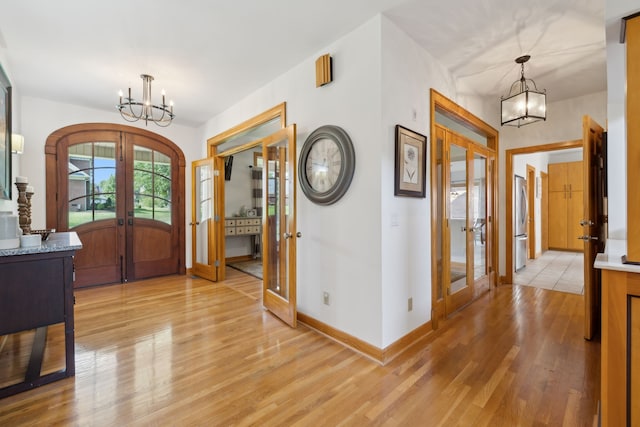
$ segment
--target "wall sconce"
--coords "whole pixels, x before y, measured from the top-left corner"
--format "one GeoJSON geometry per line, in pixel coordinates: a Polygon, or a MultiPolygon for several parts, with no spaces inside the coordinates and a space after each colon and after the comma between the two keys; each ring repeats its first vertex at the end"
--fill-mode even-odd
{"type": "Polygon", "coordinates": [[[318,58],[315,63],[316,67],[316,87],[323,86],[333,81],[332,74],[332,59],[329,54],[325,54],[318,58]]]}
{"type": "Polygon", "coordinates": [[[11,140],[11,152],[15,154],[22,154],[24,149],[24,136],[17,134],[12,133],[11,140]]]}

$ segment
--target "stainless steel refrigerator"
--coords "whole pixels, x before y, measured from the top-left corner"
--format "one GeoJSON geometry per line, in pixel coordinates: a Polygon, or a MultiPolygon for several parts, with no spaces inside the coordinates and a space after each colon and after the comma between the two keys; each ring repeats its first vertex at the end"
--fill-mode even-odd
{"type": "Polygon", "coordinates": [[[525,267],[527,256],[527,225],[528,221],[527,204],[527,187],[525,178],[515,175],[515,192],[514,196],[515,204],[515,246],[515,272],[525,267]]]}

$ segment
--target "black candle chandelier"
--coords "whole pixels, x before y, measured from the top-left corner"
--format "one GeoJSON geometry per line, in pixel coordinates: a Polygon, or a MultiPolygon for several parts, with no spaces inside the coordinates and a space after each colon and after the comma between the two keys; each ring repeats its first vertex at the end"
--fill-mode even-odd
{"type": "Polygon", "coordinates": [[[161,127],[167,127],[171,123],[175,116],[173,112],[173,100],[166,105],[164,89],[161,93],[162,101],[160,105],[153,104],[151,98],[151,83],[154,79],[152,75],[142,74],[140,76],[143,81],[143,94],[141,102],[132,98],[131,92],[131,88],[128,89],[128,96],[124,98],[121,90],[119,94],[119,102],[117,108],[124,119],[130,122],[134,122],[140,120],[144,120],[146,126],[150,121],[161,127]]]}

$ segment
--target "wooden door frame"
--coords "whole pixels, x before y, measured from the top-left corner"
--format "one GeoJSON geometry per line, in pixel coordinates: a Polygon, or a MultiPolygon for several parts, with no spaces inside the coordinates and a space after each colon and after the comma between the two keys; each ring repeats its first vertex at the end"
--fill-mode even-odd
{"type": "MultiPolygon", "coordinates": [[[[432,88],[430,94],[430,134],[432,142],[431,147],[430,180],[431,200],[440,200],[440,197],[434,197],[438,191],[437,185],[438,181],[436,159],[436,110],[467,128],[487,138],[487,148],[493,150],[495,158],[491,177],[486,178],[492,180],[492,208],[487,210],[488,223],[486,225],[487,244],[490,252],[486,255],[490,259],[489,272],[489,288],[498,284],[498,251],[499,231],[498,208],[498,175],[499,132],[487,123],[432,88]]],[[[432,296],[431,301],[432,305],[431,320],[434,329],[438,328],[439,320],[445,317],[444,295],[438,299],[438,261],[435,255],[439,249],[436,247],[437,221],[438,208],[437,203],[431,203],[431,250],[432,282],[431,286],[432,296]]]]}
{"type": "Polygon", "coordinates": [[[582,148],[583,144],[582,139],[574,140],[505,150],[505,207],[505,253],[505,275],[501,278],[501,282],[509,284],[513,283],[514,253],[513,255],[514,245],[513,241],[514,231],[514,210],[513,201],[514,161],[514,155],[530,154],[548,151],[556,151],[574,148],[582,148]]]}
{"type": "Polygon", "coordinates": [[[541,192],[540,196],[541,202],[541,216],[540,220],[541,226],[541,252],[543,253],[549,249],[548,244],[548,215],[549,217],[548,208],[548,173],[540,170],[541,186],[541,192]]]}
{"type": "Polygon", "coordinates": [[[528,258],[533,259],[537,258],[536,249],[536,238],[535,227],[536,223],[535,218],[535,198],[536,176],[536,169],[532,165],[526,164],[527,186],[527,201],[528,205],[527,214],[528,254],[528,258]]]}
{"type": "MultiPolygon", "coordinates": [[[[286,127],[286,103],[283,102],[219,134],[212,137],[207,140],[207,147],[208,157],[214,157],[214,170],[219,172],[224,170],[224,158],[232,154],[252,149],[261,144],[262,137],[256,137],[253,141],[228,149],[223,152],[219,152],[220,145],[224,144],[229,139],[251,131],[268,122],[275,119],[279,119],[280,130],[286,127]]],[[[226,264],[225,255],[225,245],[224,222],[220,219],[224,218],[225,204],[224,181],[218,179],[214,188],[215,198],[214,217],[219,219],[214,224],[213,238],[217,256],[217,270],[216,275],[218,280],[221,281],[225,279],[226,264]]]]}

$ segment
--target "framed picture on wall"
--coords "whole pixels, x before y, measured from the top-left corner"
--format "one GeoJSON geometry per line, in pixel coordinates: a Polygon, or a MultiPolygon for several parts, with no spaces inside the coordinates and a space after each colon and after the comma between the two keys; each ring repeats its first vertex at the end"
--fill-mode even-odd
{"type": "Polygon", "coordinates": [[[397,196],[404,196],[424,198],[426,193],[425,185],[426,181],[426,136],[420,134],[410,130],[400,125],[396,125],[395,140],[395,189],[394,194],[397,196]]]}
{"type": "Polygon", "coordinates": [[[11,85],[2,67],[0,65],[0,199],[11,200],[11,177],[12,173],[11,168],[12,164],[11,153],[11,85]]]}

